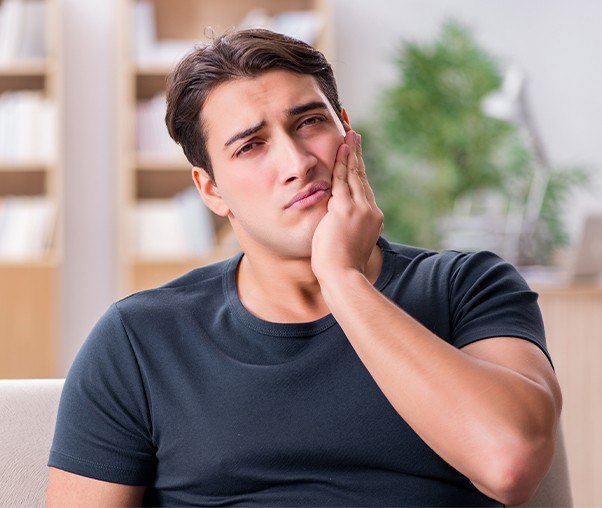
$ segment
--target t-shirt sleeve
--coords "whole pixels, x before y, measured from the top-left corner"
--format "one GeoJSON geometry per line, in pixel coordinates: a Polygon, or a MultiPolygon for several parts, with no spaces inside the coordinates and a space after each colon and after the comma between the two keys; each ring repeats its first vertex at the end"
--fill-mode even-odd
{"type": "Polygon", "coordinates": [[[530,289],[526,282],[513,265],[488,250],[474,253],[460,255],[450,280],[450,300],[452,343],[459,348],[481,339],[502,336],[508,336],[520,338],[530,341],[540,348],[553,366],[551,357],[547,349],[542,316],[537,302],[538,294],[530,289]]]}
{"type": "Polygon", "coordinates": [[[132,485],[146,485],[154,472],[156,462],[152,436],[150,405],[137,359],[121,320],[118,308],[114,303],[94,326],[75,359],[66,378],[59,405],[54,437],[50,453],[48,465],[76,474],[104,481],[132,485]]]}

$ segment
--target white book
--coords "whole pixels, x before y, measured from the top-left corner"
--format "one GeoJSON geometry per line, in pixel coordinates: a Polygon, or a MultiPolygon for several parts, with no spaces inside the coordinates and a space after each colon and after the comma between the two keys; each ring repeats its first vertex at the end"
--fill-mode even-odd
{"type": "Polygon", "coordinates": [[[21,91],[16,96],[16,106],[14,132],[15,130],[15,143],[13,157],[17,160],[25,161],[40,160],[39,147],[39,138],[42,133],[40,127],[40,117],[43,101],[43,97],[41,93],[36,91],[21,91]]]}
{"type": "Polygon", "coordinates": [[[152,61],[158,63],[168,65],[174,65],[190,51],[193,49],[194,45],[200,41],[192,39],[162,39],[157,41],[153,49],[152,61]]]}
{"type": "Polygon", "coordinates": [[[16,133],[14,127],[17,121],[18,97],[17,93],[12,92],[4,94],[4,100],[2,106],[3,125],[1,134],[3,142],[2,151],[2,158],[6,160],[13,160],[14,156],[16,141],[16,133]]]}
{"type": "Polygon", "coordinates": [[[312,11],[287,11],[275,16],[272,21],[271,29],[276,32],[293,37],[297,38],[309,44],[313,44],[316,40],[323,26],[323,18],[319,13],[312,11]]]}
{"type": "Polygon", "coordinates": [[[147,103],[147,107],[149,135],[149,150],[154,153],[164,153],[161,138],[161,131],[159,123],[159,119],[161,112],[160,96],[155,96],[147,103]]]}
{"type": "Polygon", "coordinates": [[[190,186],[176,196],[180,206],[181,220],[185,230],[187,244],[189,251],[192,255],[202,256],[210,252],[215,247],[215,230],[211,212],[204,203],[197,190],[194,186],[190,186]]]}
{"type": "Polygon", "coordinates": [[[7,93],[0,93],[0,161],[4,160],[6,157],[5,155],[7,151],[6,146],[6,135],[8,127],[8,114],[7,109],[8,97],[9,97],[7,93]]]}
{"type": "Polygon", "coordinates": [[[45,9],[45,2],[42,0],[22,0],[24,5],[23,12],[23,28],[19,43],[18,56],[25,59],[39,58],[43,58],[46,53],[45,34],[46,36],[45,9]]]}
{"type": "Polygon", "coordinates": [[[0,1],[0,66],[4,60],[4,56],[6,52],[6,48],[8,44],[8,40],[7,38],[9,34],[8,27],[7,22],[8,24],[7,6],[8,2],[4,1],[0,1]]]}
{"type": "Polygon", "coordinates": [[[53,219],[52,204],[48,198],[35,196],[36,197],[11,197],[6,199],[4,205],[4,214],[2,236],[0,240],[0,259],[21,261],[25,260],[38,259],[46,252],[53,219]]]}
{"type": "Polygon", "coordinates": [[[27,120],[27,107],[32,104],[28,99],[27,95],[32,92],[24,91],[13,93],[14,102],[12,115],[13,119],[11,123],[11,131],[9,136],[13,137],[9,147],[9,159],[21,162],[24,158],[24,154],[27,150],[25,135],[27,128],[26,124],[27,120]]]}
{"type": "Polygon", "coordinates": [[[36,142],[35,155],[37,159],[51,164],[55,160],[56,154],[57,133],[56,116],[56,105],[50,100],[45,98],[39,101],[37,116],[37,129],[35,137],[36,142]]]}
{"type": "Polygon", "coordinates": [[[156,44],[156,24],[154,7],[154,3],[149,0],[137,0],[134,9],[135,58],[138,63],[148,62],[153,59],[153,55],[156,44]]]}
{"type": "Polygon", "coordinates": [[[180,147],[174,142],[170,136],[165,123],[166,103],[166,98],[164,94],[160,94],[147,101],[139,102],[136,107],[136,141],[138,151],[150,154],[167,155],[177,157],[180,155],[180,147]]]}
{"type": "Polygon", "coordinates": [[[36,91],[23,90],[16,92],[11,92],[0,95],[0,159],[7,161],[25,161],[40,160],[44,158],[40,148],[44,142],[43,138],[49,138],[54,131],[48,124],[44,115],[44,110],[50,102],[43,98],[42,92],[36,91]]]}
{"type": "Polygon", "coordinates": [[[180,148],[170,136],[165,122],[165,118],[167,106],[165,94],[158,94],[151,100],[150,108],[152,115],[152,123],[154,131],[154,142],[155,140],[157,150],[161,153],[176,156],[180,154],[180,148]]]}
{"type": "Polygon", "coordinates": [[[6,199],[0,198],[0,251],[1,253],[2,245],[2,240],[4,236],[5,222],[6,215],[5,211],[6,205],[6,199]]]}
{"type": "Polygon", "coordinates": [[[24,23],[24,4],[22,0],[3,0],[4,8],[3,14],[5,15],[3,30],[3,36],[1,40],[0,51],[0,64],[13,62],[18,56],[19,45],[24,23]]]}
{"type": "Polygon", "coordinates": [[[180,210],[176,201],[172,199],[145,199],[138,202],[134,210],[135,245],[137,253],[140,257],[149,259],[164,258],[181,258],[187,255],[187,251],[185,233],[181,218],[180,210]]]}
{"type": "Polygon", "coordinates": [[[147,152],[149,146],[148,117],[147,113],[148,105],[148,101],[138,101],[136,105],[136,148],[138,152],[147,152]]]}

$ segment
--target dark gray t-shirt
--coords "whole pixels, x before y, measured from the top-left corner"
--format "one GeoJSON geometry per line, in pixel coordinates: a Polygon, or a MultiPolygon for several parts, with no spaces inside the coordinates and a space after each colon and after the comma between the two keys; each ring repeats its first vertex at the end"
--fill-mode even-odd
{"type": "MultiPolygon", "coordinates": [[[[235,273],[241,253],[230,259],[196,269],[161,287],[136,293],[113,304],[94,327],[69,371],[61,399],[49,465],[83,476],[129,485],[148,485],[144,505],[195,506],[254,505],[275,506],[502,506],[479,492],[468,479],[444,461],[425,444],[388,402],[355,352],[332,314],[312,322],[288,324],[267,322],[249,313],[238,299],[235,273]]],[[[391,243],[380,237],[384,265],[375,287],[442,339],[457,347],[488,337],[513,336],[533,342],[548,356],[537,298],[513,267],[492,253],[437,252],[391,243]]]]}

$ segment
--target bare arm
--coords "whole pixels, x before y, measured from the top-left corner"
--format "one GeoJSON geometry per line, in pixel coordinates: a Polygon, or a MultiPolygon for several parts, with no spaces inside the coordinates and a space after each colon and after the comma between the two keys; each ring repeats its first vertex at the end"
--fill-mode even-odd
{"type": "Polygon", "coordinates": [[[360,274],[334,274],[330,280],[321,282],[326,301],[360,358],[395,409],[428,445],[446,461],[468,477],[478,489],[487,495],[507,504],[517,504],[525,501],[532,495],[551,464],[562,400],[557,381],[549,362],[538,347],[524,340],[505,337],[493,338],[473,343],[460,350],[437,337],[381,294],[360,274]]]}
{"type": "Polygon", "coordinates": [[[67,472],[50,466],[46,504],[47,508],[59,508],[84,507],[88,508],[99,507],[128,507],[141,506],[146,486],[133,486],[101,481],[67,472]]]}

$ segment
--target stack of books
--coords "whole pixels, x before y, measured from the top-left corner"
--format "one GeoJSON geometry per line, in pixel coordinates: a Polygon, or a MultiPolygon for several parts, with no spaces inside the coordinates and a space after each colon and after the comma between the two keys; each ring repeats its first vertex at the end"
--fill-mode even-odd
{"type": "Polygon", "coordinates": [[[0,4],[0,65],[11,63],[18,60],[39,59],[44,57],[46,53],[45,36],[45,2],[41,0],[2,0],[0,4]]]}
{"type": "Polygon", "coordinates": [[[56,213],[54,204],[48,198],[40,196],[33,196],[29,197],[10,197],[0,198],[0,261],[35,261],[41,259],[49,253],[55,226],[56,213]]]}
{"type": "Polygon", "coordinates": [[[168,158],[178,159],[182,157],[182,153],[181,149],[170,137],[165,123],[166,105],[166,99],[165,94],[159,94],[148,101],[141,101],[137,103],[136,112],[136,139],[138,152],[144,154],[159,154],[168,158]]]}
{"type": "Polygon", "coordinates": [[[15,92],[7,92],[0,94],[0,162],[50,162],[54,154],[55,140],[54,117],[55,113],[53,103],[44,97],[43,93],[39,91],[24,90],[15,92]]]}
{"type": "Polygon", "coordinates": [[[214,224],[211,211],[205,206],[195,187],[191,186],[171,199],[142,199],[137,202],[134,212],[135,246],[137,255],[143,259],[182,259],[199,257],[210,253],[215,247],[216,241],[214,224]]]}

